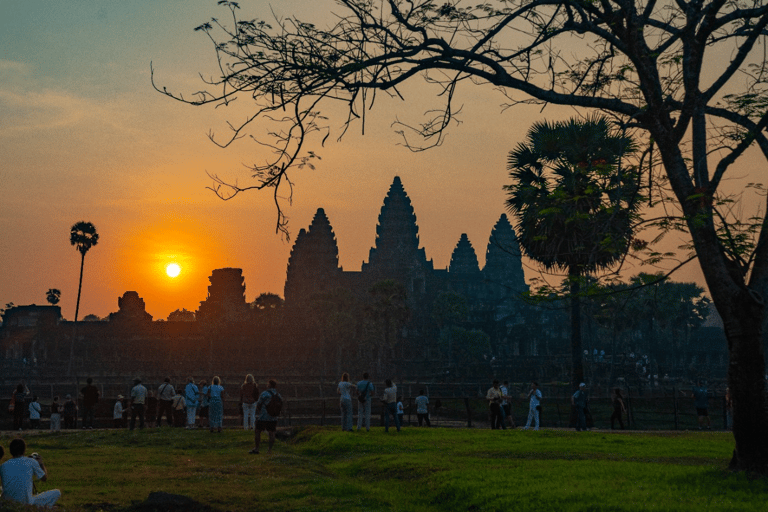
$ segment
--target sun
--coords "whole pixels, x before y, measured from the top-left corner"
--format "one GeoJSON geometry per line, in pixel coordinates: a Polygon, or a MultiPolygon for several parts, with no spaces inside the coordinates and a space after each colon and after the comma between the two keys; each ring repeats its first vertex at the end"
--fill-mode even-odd
{"type": "Polygon", "coordinates": [[[181,268],[178,264],[174,263],[171,263],[166,266],[166,272],[169,277],[173,278],[177,277],[180,273],[181,272],[181,268]]]}

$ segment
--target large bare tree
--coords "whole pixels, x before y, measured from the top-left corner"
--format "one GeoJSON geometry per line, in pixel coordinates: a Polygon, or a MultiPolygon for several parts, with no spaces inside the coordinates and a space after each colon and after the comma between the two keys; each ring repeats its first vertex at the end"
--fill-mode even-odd
{"type": "Polygon", "coordinates": [[[724,322],[730,356],[728,375],[734,403],[734,468],[768,472],[768,442],[762,337],[768,269],[765,204],[753,219],[735,219],[721,185],[749,147],[768,158],[768,97],[766,52],[768,5],[762,0],[493,0],[478,4],[453,0],[338,0],[327,9],[334,12],[333,22],[325,28],[293,17],[267,20],[240,20],[236,2],[220,2],[231,16],[229,21],[213,20],[198,27],[213,43],[220,67],[205,91],[187,98],[158,86],[159,92],[196,105],[222,105],[239,98],[236,117],[242,119],[245,101],[251,110],[222,145],[246,134],[254,121],[272,123],[266,139],[255,138],[267,151],[262,163],[251,168],[255,181],[243,187],[216,179],[213,189],[224,198],[249,189],[272,188],[278,208],[278,229],[286,229],[277,191],[291,187],[290,171],[312,163],[317,145],[331,134],[323,109],[329,103],[343,103],[348,113],[345,126],[362,120],[378,94],[399,95],[399,85],[420,77],[437,88],[444,108],[430,111],[420,125],[399,127],[413,150],[438,144],[458,110],[453,101],[456,88],[465,85],[495,87],[508,97],[507,103],[548,103],[600,110],[639,132],[638,139],[653,145],[700,263],[712,298],[724,322]],[[424,136],[423,144],[416,144],[411,136],[424,136]]]}

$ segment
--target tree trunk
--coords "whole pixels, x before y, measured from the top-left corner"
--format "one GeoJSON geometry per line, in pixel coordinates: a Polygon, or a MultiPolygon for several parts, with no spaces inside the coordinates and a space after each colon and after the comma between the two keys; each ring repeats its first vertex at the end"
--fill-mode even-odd
{"type": "Polygon", "coordinates": [[[579,385],[584,379],[583,352],[582,346],[581,323],[580,279],[580,275],[577,270],[569,269],[570,298],[571,306],[571,341],[572,363],[572,389],[578,389],[579,385]]]}
{"type": "Polygon", "coordinates": [[[78,333],[78,326],[77,322],[79,311],[79,306],[81,295],[84,265],[84,259],[85,253],[81,253],[81,264],[76,309],[74,324],[74,332],[70,346],[70,352],[67,373],[68,377],[72,375],[74,356],[74,347],[78,333]]]}

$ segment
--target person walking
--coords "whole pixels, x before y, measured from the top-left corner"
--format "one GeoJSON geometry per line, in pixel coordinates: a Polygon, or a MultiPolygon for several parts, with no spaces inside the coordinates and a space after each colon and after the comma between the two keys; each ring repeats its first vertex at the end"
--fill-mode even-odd
{"type": "Polygon", "coordinates": [[[163,414],[165,414],[166,420],[169,426],[174,426],[174,421],[173,417],[174,413],[173,400],[176,395],[175,389],[171,383],[170,377],[166,377],[163,384],[158,387],[157,394],[158,405],[156,427],[161,427],[163,414]]]}
{"type": "Polygon", "coordinates": [[[342,431],[352,431],[352,419],[353,414],[351,393],[352,393],[353,386],[349,381],[349,374],[344,372],[337,387],[337,392],[340,396],[340,401],[341,421],[342,431]]]}
{"type": "Polygon", "coordinates": [[[532,422],[535,423],[534,431],[538,431],[540,427],[540,417],[542,394],[538,387],[538,382],[532,382],[528,395],[530,399],[529,404],[529,413],[527,422],[524,431],[530,428],[532,422]]]}
{"type": "Polygon", "coordinates": [[[423,423],[426,423],[427,428],[431,426],[429,418],[428,410],[429,400],[422,388],[419,392],[419,396],[416,397],[415,401],[417,409],[416,411],[417,415],[418,423],[419,427],[423,426],[423,423]]]}
{"type": "Polygon", "coordinates": [[[186,429],[194,429],[197,409],[199,405],[199,398],[200,392],[198,386],[196,385],[193,377],[189,377],[187,385],[185,387],[184,393],[186,405],[186,429]]]}
{"type": "Polygon", "coordinates": [[[259,415],[257,419],[254,439],[255,443],[254,449],[250,450],[249,454],[259,454],[261,435],[264,430],[267,431],[269,440],[268,449],[268,453],[271,453],[275,439],[277,422],[283,403],[283,399],[276,389],[277,384],[275,379],[270,379],[268,383],[268,388],[260,396],[256,404],[257,411],[259,415]]]}
{"type": "Polygon", "coordinates": [[[623,416],[626,412],[626,408],[624,402],[621,390],[619,388],[615,388],[613,393],[612,402],[613,412],[610,418],[611,424],[611,430],[615,429],[615,420],[618,420],[621,429],[624,430],[623,416]]]}
{"type": "Polygon", "coordinates": [[[141,383],[141,379],[135,377],[134,382],[134,386],[131,390],[130,396],[131,402],[131,413],[130,430],[133,431],[135,427],[136,418],[139,417],[139,428],[142,429],[145,427],[145,404],[147,396],[147,389],[141,383]]]}
{"type": "Polygon", "coordinates": [[[256,412],[256,402],[259,396],[259,389],[252,374],[247,374],[244,381],[240,389],[240,402],[242,406],[243,416],[243,428],[246,430],[255,430],[256,412]]]}
{"type": "Polygon", "coordinates": [[[389,419],[391,415],[394,420],[397,432],[400,432],[401,428],[397,411],[397,386],[392,383],[391,379],[386,379],[385,383],[386,385],[382,399],[385,405],[385,432],[388,432],[389,428],[389,419]]]}
{"type": "Polygon", "coordinates": [[[505,429],[505,427],[501,410],[502,398],[502,392],[501,392],[498,380],[493,380],[492,387],[487,390],[486,398],[489,402],[489,409],[491,429],[505,429]]]}
{"type": "Polygon", "coordinates": [[[371,407],[372,398],[375,391],[375,388],[373,384],[369,379],[369,374],[366,372],[363,373],[363,379],[357,383],[358,418],[357,427],[358,432],[362,427],[365,424],[366,431],[370,431],[371,407]]]}
{"type": "Polygon", "coordinates": [[[576,431],[587,430],[586,417],[587,400],[588,400],[585,383],[580,383],[579,388],[571,398],[572,406],[576,407],[577,419],[576,431]]]}
{"type": "Polygon", "coordinates": [[[216,431],[221,434],[222,430],[223,416],[223,402],[225,391],[218,376],[214,376],[211,384],[208,388],[209,408],[209,412],[210,416],[209,420],[210,432],[212,433],[216,431]]]}

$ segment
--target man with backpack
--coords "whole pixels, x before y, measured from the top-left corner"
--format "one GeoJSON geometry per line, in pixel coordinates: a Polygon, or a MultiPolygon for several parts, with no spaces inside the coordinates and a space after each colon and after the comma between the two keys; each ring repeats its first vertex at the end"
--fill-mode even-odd
{"type": "Polygon", "coordinates": [[[248,453],[255,454],[259,453],[261,434],[265,429],[268,433],[269,442],[268,449],[268,453],[271,453],[275,438],[277,421],[281,411],[283,403],[283,398],[276,390],[277,382],[273,379],[269,379],[268,388],[261,394],[256,404],[256,409],[258,416],[255,429],[255,448],[248,453]]]}
{"type": "Polygon", "coordinates": [[[357,383],[358,399],[358,417],[357,430],[360,431],[365,420],[366,431],[370,431],[371,407],[371,397],[374,395],[375,387],[369,379],[369,375],[366,371],[363,375],[363,379],[357,383]]]}

